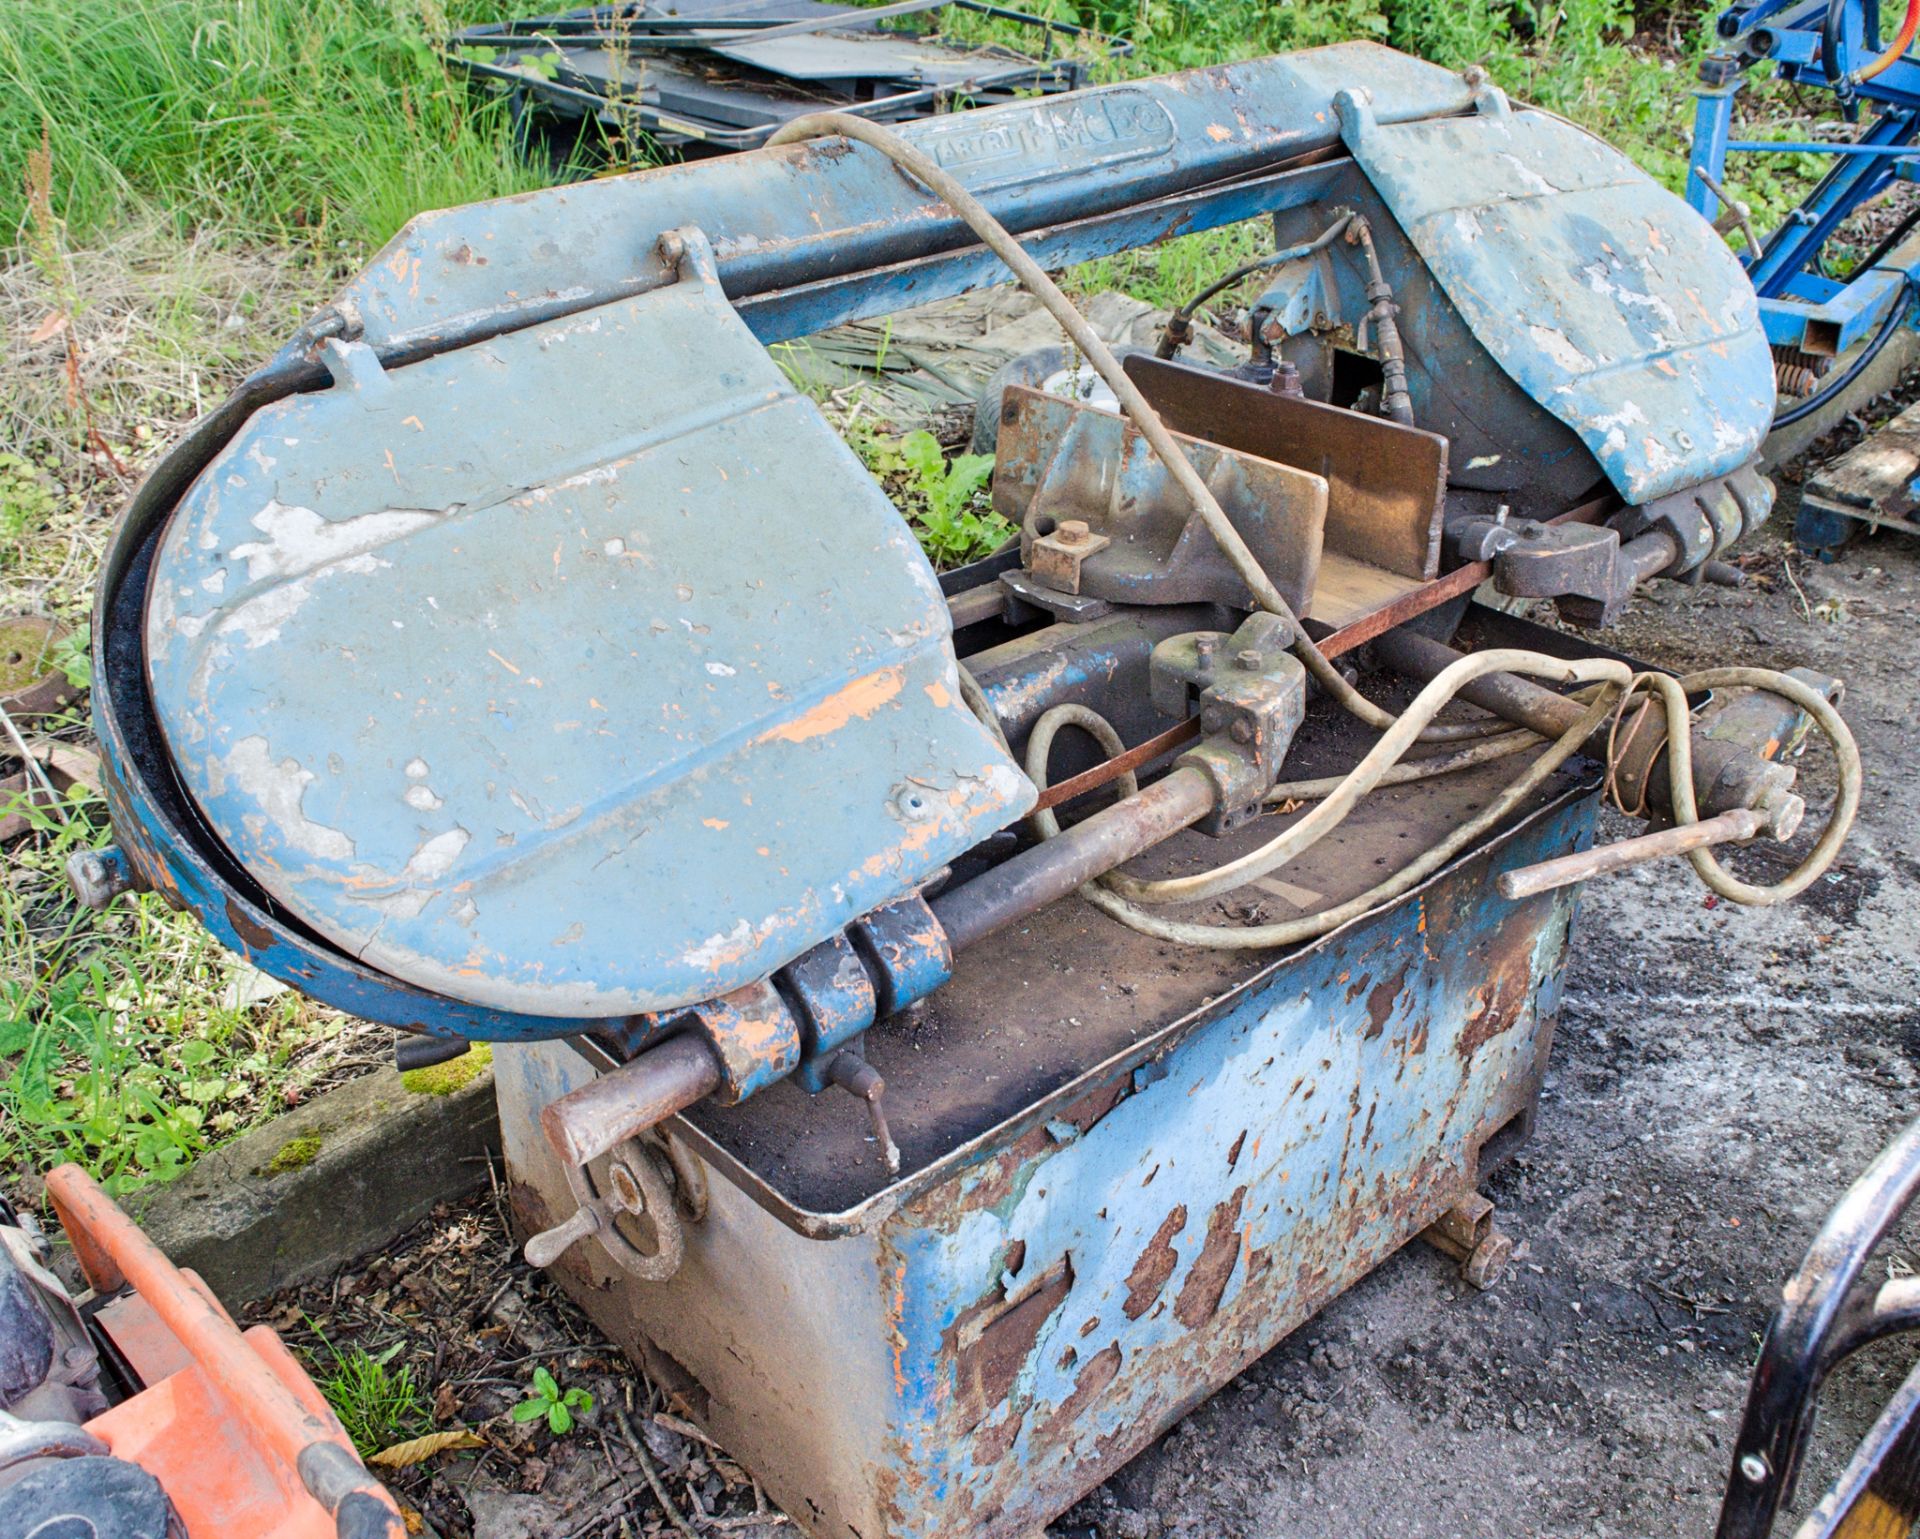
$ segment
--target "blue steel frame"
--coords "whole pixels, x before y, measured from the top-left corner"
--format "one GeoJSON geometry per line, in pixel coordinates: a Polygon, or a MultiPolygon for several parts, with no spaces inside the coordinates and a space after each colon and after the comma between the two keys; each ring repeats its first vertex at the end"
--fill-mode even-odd
{"type": "MultiPolygon", "coordinates": [[[[1877,0],[1841,0],[1834,81],[1820,55],[1827,0],[1762,0],[1723,11],[1715,25],[1726,46],[1705,63],[1696,96],[1693,146],[1684,199],[1705,218],[1715,218],[1723,205],[1712,184],[1723,184],[1729,153],[1807,153],[1834,156],[1835,166],[1757,251],[1740,254],[1760,300],[1761,315],[1771,345],[1836,356],[1875,329],[1895,304],[1909,302],[1910,281],[1920,280],[1920,259],[1905,267],[1881,262],[1842,283],[1819,271],[1824,246],[1847,217],[1901,179],[1913,180],[1920,153],[1920,62],[1904,58],[1868,82],[1854,79],[1852,67],[1878,55],[1882,47],[1877,0]],[[1758,62],[1772,62],[1781,79],[1834,91],[1852,116],[1863,101],[1875,111],[1868,128],[1852,143],[1735,140],[1731,136],[1732,106],[1743,81],[1741,71],[1758,62]]],[[[1909,312],[1909,324],[1920,324],[1920,312],[1909,312]]]]}
{"type": "MultiPolygon", "coordinates": [[[[1724,46],[1703,64],[1696,100],[1694,135],[1685,199],[1709,220],[1718,213],[1729,153],[1814,153],[1834,157],[1833,168],[1758,250],[1740,254],[1754,285],[1769,344],[1817,356],[1836,357],[1879,330],[1902,307],[1905,325],[1920,326],[1920,254],[1903,263],[1898,248],[1841,282],[1820,270],[1827,241],[1850,215],[1900,181],[1920,177],[1920,60],[1909,54],[1868,80],[1857,79],[1856,68],[1883,51],[1879,0],[1758,0],[1723,11],[1715,24],[1724,46]],[[1833,91],[1852,119],[1866,102],[1874,116],[1853,143],[1736,140],[1730,136],[1733,105],[1747,67],[1771,61],[1782,79],[1833,91]],[[1822,58],[1829,4],[1837,5],[1835,58],[1822,58]]],[[[1830,560],[1853,532],[1846,517],[1805,506],[1796,519],[1796,538],[1803,551],[1830,560]]]]}

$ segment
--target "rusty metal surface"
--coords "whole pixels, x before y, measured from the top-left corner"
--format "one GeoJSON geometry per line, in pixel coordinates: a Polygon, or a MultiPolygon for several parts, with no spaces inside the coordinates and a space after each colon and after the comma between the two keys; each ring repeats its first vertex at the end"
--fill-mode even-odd
{"type": "MultiPolygon", "coordinates": [[[[1473,1189],[1483,1147],[1511,1150],[1544,1073],[1571,904],[1564,895],[1510,907],[1491,893],[1490,869],[1562,852],[1590,835],[1591,795],[1577,786],[1407,899],[1277,963],[1242,958],[1231,974],[1170,971],[1138,935],[1100,936],[1105,920],[1065,903],[1007,939],[936,997],[948,1018],[871,1034],[911,1173],[890,1188],[872,1152],[862,1181],[844,1154],[863,1118],[849,1101],[843,1128],[815,1115],[811,1135],[830,1159],[780,1144],[779,1087],[745,1107],[676,1124],[709,1166],[713,1200],[706,1222],[688,1227],[682,1272],[665,1285],[632,1285],[584,1248],[559,1266],[562,1281],[603,1328],[646,1361],[811,1535],[876,1539],[1013,1539],[1044,1522],[1473,1189]],[[953,1104],[935,1164],[916,1083],[932,1076],[953,1104]],[[861,1207],[811,1227],[789,1197],[836,1198],[835,1182],[861,1207]],[[1051,1063],[1052,1087],[1020,1074],[1033,1058],[1051,1063]]],[[[558,1044],[509,1049],[497,1061],[513,1201],[520,1223],[538,1228],[566,1198],[543,1149],[523,1136],[516,1111],[590,1075],[586,1062],[558,1044]]]]}
{"type": "Polygon", "coordinates": [[[552,1101],[538,1110],[539,1124],[557,1155],[568,1165],[584,1166],[620,1143],[711,1093],[721,1084],[720,1064],[696,1036],[688,1035],[667,1041],[641,1054],[612,1073],[602,1075],[571,1095],[552,1101]]]}
{"type": "Polygon", "coordinates": [[[1283,395],[1243,380],[1140,354],[1126,358],[1123,366],[1172,429],[1266,459],[1317,473],[1328,482],[1325,547],[1406,577],[1431,578],[1438,572],[1447,470],[1447,440],[1439,435],[1315,400],[1283,395]]]}
{"type": "Polygon", "coordinates": [[[0,615],[0,708],[17,723],[58,712],[78,699],[80,692],[59,665],[56,651],[70,638],[68,628],[50,617],[30,614],[0,615]]]}
{"type": "MultiPolygon", "coordinates": [[[[1072,594],[1120,603],[1153,605],[1213,601],[1248,609],[1253,603],[1246,586],[1143,437],[1123,416],[1021,386],[1009,386],[1004,395],[993,485],[995,509],[1021,526],[1032,575],[1072,594]],[[1078,540],[1062,545],[1054,525],[1083,524],[1078,540]]],[[[1320,475],[1178,434],[1191,462],[1289,604],[1304,610],[1318,571],[1327,510],[1328,485],[1320,475]]]]}
{"type": "Polygon", "coordinates": [[[1091,880],[1156,847],[1213,810],[1219,798],[1214,782],[1203,769],[1185,764],[1130,797],[1102,809],[1043,844],[1032,846],[965,884],[954,887],[933,900],[932,909],[956,951],[975,944],[994,932],[1032,915],[1044,905],[1071,894],[1091,880]]]}
{"type": "MultiPolygon", "coordinates": [[[[953,980],[908,1017],[883,1022],[866,1033],[863,1052],[889,1080],[889,1111],[909,1179],[923,1175],[1049,1095],[1066,1094],[1088,1066],[1164,1045],[1219,1002],[1292,964],[1269,955],[1202,951],[1154,942],[1069,899],[1004,930],[989,947],[957,957],[953,980]]],[[[730,1111],[702,1105],[686,1121],[725,1151],[790,1221],[822,1233],[869,1222],[901,1193],[869,1155],[856,1165],[864,1120],[856,1108],[815,1101],[782,1084],[730,1111]]],[[[1179,906],[1168,912],[1216,922],[1244,922],[1257,910],[1270,920],[1348,898],[1372,883],[1422,836],[1454,825],[1466,804],[1479,801],[1514,772],[1510,762],[1446,779],[1447,794],[1435,797],[1420,785],[1383,788],[1337,830],[1263,888],[1251,887],[1210,904],[1179,906]]],[[[1280,822],[1272,817],[1223,840],[1185,833],[1128,868],[1143,875],[1170,876],[1215,863],[1277,832],[1280,822]]],[[[1322,775],[1354,761],[1367,734],[1330,721],[1318,707],[1289,761],[1289,774],[1322,775]]],[[[1550,784],[1541,807],[1580,794],[1581,778],[1565,773],[1550,784]]],[[[1497,866],[1523,865],[1501,847],[1497,866]]]]}
{"type": "MultiPolygon", "coordinates": [[[[381,349],[444,344],[472,325],[542,319],[589,289],[600,301],[662,279],[651,243],[693,210],[712,239],[728,293],[745,297],[817,282],[974,244],[964,225],[875,151],[824,143],[578,183],[413,219],[342,294],[341,302],[362,317],[369,343],[381,349]]],[[[1460,76],[1374,44],[1356,42],[904,124],[902,135],[962,180],[1014,231],[1105,212],[1268,169],[1278,161],[1338,145],[1332,96],[1355,83],[1373,88],[1384,118],[1458,112],[1471,98],[1460,76]]],[[[897,295],[876,310],[823,305],[795,314],[779,334],[791,337],[904,302],[897,295]]]]}
{"type": "Polygon", "coordinates": [[[1408,125],[1380,122],[1360,93],[1342,92],[1335,101],[1348,147],[1451,303],[1503,369],[1524,391],[1574,431],[1628,502],[1641,504],[1733,471],[1754,456],[1771,423],[1776,400],[1771,356],[1753,290],[1740,264],[1708,224],[1603,141],[1548,113],[1513,110],[1497,89],[1481,87],[1473,114],[1408,125]]]}

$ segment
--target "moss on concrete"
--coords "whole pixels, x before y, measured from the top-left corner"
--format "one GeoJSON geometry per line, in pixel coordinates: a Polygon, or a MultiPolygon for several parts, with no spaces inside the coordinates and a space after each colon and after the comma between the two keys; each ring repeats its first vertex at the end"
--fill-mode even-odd
{"type": "Polygon", "coordinates": [[[401,1077],[403,1088],[412,1093],[445,1096],[461,1090],[492,1063],[492,1049],[489,1043],[479,1043],[457,1058],[405,1072],[401,1077]]]}
{"type": "Polygon", "coordinates": [[[317,1135],[303,1135],[287,1141],[264,1168],[262,1173],[271,1176],[281,1175],[302,1169],[313,1163],[321,1151],[322,1139],[317,1135]]]}

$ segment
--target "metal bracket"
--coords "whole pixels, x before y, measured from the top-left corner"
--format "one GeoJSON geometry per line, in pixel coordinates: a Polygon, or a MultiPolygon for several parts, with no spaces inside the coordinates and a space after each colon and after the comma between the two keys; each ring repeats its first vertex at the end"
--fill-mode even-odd
{"type": "Polygon", "coordinates": [[[1200,768],[1214,781],[1218,794],[1214,809],[1196,827],[1209,834],[1223,834],[1257,816],[1304,716],[1306,685],[1305,667],[1288,651],[1291,629],[1276,616],[1262,612],[1251,616],[1235,633],[1190,632],[1168,638],[1155,646],[1150,665],[1150,697],[1158,710],[1177,719],[1199,713],[1203,740],[1176,762],[1200,768]]]}
{"type": "Polygon", "coordinates": [[[1472,1287],[1483,1290],[1496,1286],[1515,1249],[1509,1236],[1495,1226],[1493,1202],[1474,1191],[1419,1234],[1421,1239],[1460,1263],[1460,1277],[1472,1287]]]}

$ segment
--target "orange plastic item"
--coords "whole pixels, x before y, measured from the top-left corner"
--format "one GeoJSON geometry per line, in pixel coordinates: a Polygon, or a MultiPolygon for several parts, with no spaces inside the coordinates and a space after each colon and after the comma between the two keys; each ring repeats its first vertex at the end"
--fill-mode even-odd
{"type": "Polygon", "coordinates": [[[1907,0],[1903,21],[1895,40],[1880,56],[1858,72],[1856,79],[1862,82],[1872,79],[1903,58],[1920,30],[1920,0],[1907,0]]]}
{"type": "Polygon", "coordinates": [[[82,1170],[65,1164],[47,1175],[46,1188],[90,1284],[103,1296],[130,1284],[133,1293],[101,1309],[99,1321],[148,1386],[86,1424],[118,1457],[141,1466],[160,1481],[190,1534],[236,1539],[396,1539],[406,1531],[392,1498],[365,1470],[335,1415],[274,1331],[262,1325],[242,1332],[200,1280],[176,1268],[82,1170]]]}

